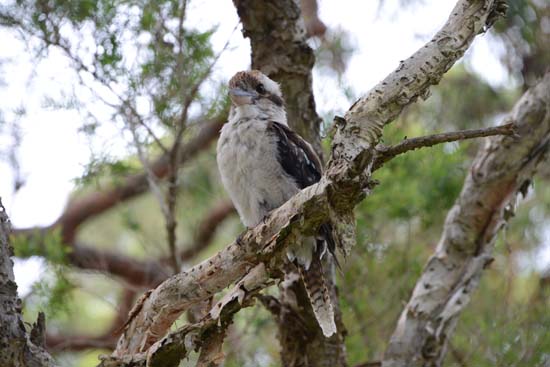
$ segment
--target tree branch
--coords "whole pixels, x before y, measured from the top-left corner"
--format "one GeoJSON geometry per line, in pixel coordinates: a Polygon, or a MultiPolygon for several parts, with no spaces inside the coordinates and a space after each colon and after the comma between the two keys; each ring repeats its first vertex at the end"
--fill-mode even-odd
{"type": "Polygon", "coordinates": [[[171,274],[161,262],[156,260],[143,261],[111,251],[94,249],[92,246],[75,243],[68,255],[68,259],[70,264],[81,269],[99,271],[103,273],[121,278],[130,285],[141,287],[149,287],[158,285],[167,278],[171,274]]]}
{"type": "MultiPolygon", "coordinates": [[[[103,357],[100,366],[105,367],[125,366],[130,365],[134,367],[161,367],[176,366],[193,350],[197,350],[203,347],[205,343],[214,350],[221,343],[220,336],[226,328],[232,321],[233,315],[242,308],[253,304],[253,299],[257,296],[259,291],[269,284],[265,267],[261,264],[251,269],[249,273],[234,286],[232,290],[223,297],[202,320],[193,324],[188,324],[170,333],[155,344],[145,352],[130,355],[126,354],[119,356],[115,354],[109,357],[103,357]]],[[[137,302],[145,302],[146,297],[137,302]]],[[[141,303],[139,307],[145,306],[141,303]]]]}
{"type": "Polygon", "coordinates": [[[414,138],[406,139],[396,145],[390,146],[378,145],[376,148],[376,155],[375,162],[372,169],[374,171],[398,155],[417,149],[426,147],[430,147],[434,145],[443,143],[497,135],[505,135],[510,136],[516,134],[514,124],[511,123],[490,128],[467,130],[437,134],[414,138]]]}
{"type": "Polygon", "coordinates": [[[136,294],[134,290],[126,288],[123,291],[115,317],[107,331],[98,336],[80,335],[67,335],[47,334],[45,340],[48,351],[80,351],[90,349],[103,349],[114,350],[116,343],[118,332],[126,320],[128,314],[132,307],[134,300],[136,294]]]}
{"type": "MultiPolygon", "coordinates": [[[[101,214],[119,203],[130,199],[142,194],[148,190],[147,179],[146,173],[141,173],[129,177],[122,183],[111,188],[92,192],[82,197],[78,197],[70,202],[62,215],[54,225],[62,228],[63,238],[67,242],[74,238],[76,229],[83,222],[99,214],[101,214]]],[[[181,148],[179,156],[179,164],[182,165],[192,159],[200,152],[208,147],[217,137],[221,128],[226,120],[226,114],[221,115],[201,123],[201,127],[197,135],[181,148]]],[[[169,172],[169,156],[164,155],[151,164],[151,170],[157,179],[166,177],[169,172]]]]}
{"type": "MultiPolygon", "coordinates": [[[[74,199],[67,206],[64,212],[52,226],[41,228],[34,228],[16,229],[13,235],[30,237],[43,247],[43,238],[57,228],[61,228],[63,243],[70,246],[71,250],[68,254],[68,259],[71,265],[84,269],[102,271],[122,278],[130,284],[140,286],[156,286],[169,275],[158,261],[143,262],[121,254],[97,249],[89,245],[80,243],[75,240],[77,228],[84,222],[110,209],[120,203],[147,192],[148,188],[146,172],[127,177],[122,183],[112,187],[96,191],[74,199]]],[[[186,163],[202,150],[208,147],[217,136],[221,127],[225,121],[225,116],[219,116],[199,124],[203,125],[196,136],[183,146],[180,153],[180,164],[186,163]]],[[[151,169],[157,178],[164,178],[168,174],[169,168],[168,156],[164,155],[151,164],[151,169]]],[[[193,253],[185,248],[180,256],[187,260],[193,253]]],[[[204,247],[207,243],[201,242],[196,244],[197,248],[204,247]]]]}
{"type": "Polygon", "coordinates": [[[448,214],[440,241],[434,254],[428,261],[408,303],[402,313],[385,355],[383,363],[384,367],[440,366],[443,361],[450,337],[454,331],[458,316],[470,301],[472,292],[476,289],[483,271],[492,261],[492,254],[497,233],[503,228],[515,209],[518,193],[524,194],[539,163],[548,157],[550,146],[550,71],[538,84],[527,92],[516,104],[507,121],[511,121],[516,125],[519,137],[501,136],[491,138],[488,145],[479,151],[466,178],[461,194],[448,214]]]}
{"type": "MultiPolygon", "coordinates": [[[[252,67],[263,71],[280,84],[285,100],[285,107],[289,125],[316,148],[319,158],[324,156],[321,148],[319,131],[322,120],[316,112],[312,86],[312,70],[315,59],[313,50],[309,47],[303,21],[315,28],[324,26],[317,16],[316,0],[299,2],[306,13],[302,14],[298,2],[291,0],[280,0],[265,2],[250,0],[233,1],[243,25],[243,34],[250,38],[252,53],[252,67]]],[[[280,354],[285,365],[304,365],[315,366],[324,364],[336,367],[346,365],[344,337],[345,330],[342,322],[333,269],[332,258],[328,258],[324,266],[326,286],[331,295],[337,329],[337,333],[330,338],[324,336],[315,318],[310,301],[299,277],[291,276],[296,279],[293,287],[284,288],[285,292],[292,292],[293,296],[281,294],[281,299],[292,299],[297,301],[300,315],[305,321],[302,325],[305,329],[297,329],[287,313],[276,319],[281,349],[280,354]]],[[[288,267],[287,271],[296,272],[295,267],[288,267]]]]}
{"type": "Polygon", "coordinates": [[[144,353],[163,336],[176,318],[193,304],[202,301],[240,278],[257,264],[264,263],[269,274],[279,268],[281,254],[288,243],[299,241],[300,234],[313,234],[323,222],[329,220],[329,211],[350,212],[365,195],[364,191],[367,181],[363,170],[372,164],[382,127],[392,121],[404,107],[426,93],[429,86],[439,81],[444,74],[469,46],[475,35],[485,30],[488,20],[492,21],[500,3],[492,1],[472,1],[460,0],[456,6],[449,20],[428,44],[404,62],[375,88],[352,106],[346,115],[345,123],[340,123],[334,140],[332,158],[327,171],[320,182],[303,190],[282,206],[274,211],[263,223],[245,233],[239,241],[235,241],[222,251],[186,272],[175,275],[163,283],[148,295],[131,319],[125,332],[120,339],[113,357],[130,356],[137,353],[144,353]]]}
{"type": "MultiPolygon", "coordinates": [[[[67,254],[67,260],[71,265],[81,269],[97,271],[120,278],[130,285],[137,287],[156,287],[171,275],[165,265],[169,259],[149,260],[139,260],[113,251],[96,249],[90,245],[76,241],[71,244],[71,249],[67,254]]],[[[210,245],[216,229],[227,217],[235,212],[231,203],[227,201],[214,206],[200,222],[194,240],[187,244],[179,246],[181,250],[178,255],[182,261],[189,261],[210,245]]],[[[16,236],[26,236],[31,241],[37,241],[41,246],[48,231],[44,229],[23,229],[14,231],[16,236]]]]}
{"type": "Polygon", "coordinates": [[[79,351],[84,351],[92,349],[101,349],[112,350],[115,348],[117,339],[116,336],[106,334],[95,337],[84,335],[66,335],[48,334],[46,337],[46,343],[48,350],[53,353],[65,351],[70,351],[74,352],[79,351]]]}
{"type": "Polygon", "coordinates": [[[44,315],[40,314],[30,336],[26,331],[21,312],[21,301],[17,295],[17,286],[15,282],[11,257],[13,253],[13,249],[9,243],[10,225],[8,217],[0,199],[0,344],[2,348],[0,355],[0,365],[17,367],[32,366],[52,367],[57,366],[42,344],[44,331],[44,315]]]}

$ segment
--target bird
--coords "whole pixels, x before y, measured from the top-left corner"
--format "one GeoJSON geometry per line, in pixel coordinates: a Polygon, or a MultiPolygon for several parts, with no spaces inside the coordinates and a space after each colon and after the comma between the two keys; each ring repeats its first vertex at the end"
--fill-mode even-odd
{"type": "MultiPolygon", "coordinates": [[[[244,225],[251,228],[262,222],[270,212],[283,204],[302,189],[314,184],[320,180],[322,173],[321,161],[309,143],[289,127],[282,93],[279,85],[261,72],[256,70],[238,72],[229,80],[229,93],[231,104],[228,121],[222,127],[217,145],[217,163],[223,186],[228,193],[244,225]]],[[[287,249],[287,256],[290,261],[297,265],[316,319],[325,337],[329,337],[337,331],[334,319],[334,310],[326,284],[321,259],[328,252],[334,256],[335,242],[330,224],[321,225],[318,236],[301,238],[300,242],[289,245],[287,249]]]]}

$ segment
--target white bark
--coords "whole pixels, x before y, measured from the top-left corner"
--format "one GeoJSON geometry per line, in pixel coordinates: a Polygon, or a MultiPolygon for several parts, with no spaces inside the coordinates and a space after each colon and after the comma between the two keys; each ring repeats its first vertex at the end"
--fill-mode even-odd
{"type": "Polygon", "coordinates": [[[496,235],[505,224],[516,204],[518,194],[524,192],[539,163],[548,158],[550,146],[550,71],[537,85],[525,93],[505,122],[515,122],[519,137],[499,136],[490,138],[487,145],[476,156],[459,197],[448,214],[440,241],[434,254],[428,261],[423,273],[417,283],[410,300],[402,313],[381,366],[388,367],[440,366],[444,357],[447,342],[452,334],[459,314],[469,303],[472,293],[477,287],[484,268],[491,262],[496,235]]]}
{"type": "MultiPolygon", "coordinates": [[[[352,106],[346,115],[346,120],[341,119],[334,140],[332,158],[327,171],[319,183],[305,189],[281,207],[274,211],[265,222],[245,234],[239,244],[235,241],[222,251],[186,272],[173,276],[150,293],[133,313],[132,317],[113,354],[114,358],[146,352],[150,346],[162,337],[177,317],[195,303],[205,300],[245,275],[252,268],[263,261],[268,273],[279,268],[281,255],[285,246],[295,241],[301,234],[308,235],[315,233],[318,226],[332,217],[338,217],[344,227],[350,228],[353,208],[364,197],[370,173],[367,168],[372,164],[375,154],[375,146],[379,142],[382,127],[392,121],[406,105],[412,103],[420,96],[427,97],[428,88],[439,81],[444,73],[460,58],[477,34],[481,32],[494,17],[499,2],[490,0],[460,0],[456,6],[449,20],[430,42],[408,59],[372,90],[352,106]]],[[[353,231],[349,229],[345,244],[353,243],[353,231]]]]}

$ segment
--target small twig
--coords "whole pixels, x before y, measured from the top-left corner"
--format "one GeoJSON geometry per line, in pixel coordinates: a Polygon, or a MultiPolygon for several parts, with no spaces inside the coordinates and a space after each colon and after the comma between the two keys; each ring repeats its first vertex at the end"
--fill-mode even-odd
{"type": "Polygon", "coordinates": [[[136,128],[136,124],[130,116],[129,119],[129,125],[134,141],[139,159],[143,167],[146,174],[148,184],[151,191],[156,198],[163,214],[167,217],[169,212],[168,208],[165,204],[163,198],[162,192],[160,186],[159,186],[157,177],[154,173],[148,160],[142,148],[142,144],[137,133],[136,128]]]}
{"type": "Polygon", "coordinates": [[[396,145],[390,146],[379,145],[376,147],[377,155],[372,170],[376,170],[389,161],[399,155],[407,152],[413,150],[426,147],[430,147],[434,145],[443,143],[497,135],[507,135],[509,136],[516,135],[515,123],[509,123],[504,125],[482,129],[466,130],[437,134],[414,138],[406,139],[396,145]]]}
{"type": "MultiPolygon", "coordinates": [[[[183,90],[185,83],[183,70],[180,70],[183,65],[179,61],[176,69],[181,77],[180,83],[181,85],[181,95],[185,96],[182,101],[183,108],[176,130],[174,143],[169,153],[170,167],[170,172],[168,176],[168,190],[166,196],[166,204],[168,211],[166,217],[166,222],[167,238],[171,259],[171,264],[177,274],[181,266],[179,257],[177,253],[177,245],[176,230],[177,226],[176,215],[176,211],[178,188],[177,177],[178,179],[178,163],[181,149],[182,137],[187,125],[187,118],[190,105],[195,100],[201,86],[209,75],[223,52],[227,49],[230,39],[228,39],[221,51],[217,54],[212,62],[204,73],[187,94],[183,90]]],[[[183,14],[185,11],[186,2],[184,2],[184,8],[180,20],[180,37],[183,37],[182,29],[183,25],[183,14]]],[[[182,56],[183,40],[180,44],[179,56],[182,56]]]]}
{"type": "Polygon", "coordinates": [[[132,114],[137,120],[138,123],[145,128],[147,132],[153,139],[158,146],[163,152],[163,153],[168,154],[168,150],[165,146],[156,135],[151,128],[145,122],[142,117],[137,111],[133,105],[132,105],[128,99],[121,99],[122,103],[129,108],[132,114]]]}

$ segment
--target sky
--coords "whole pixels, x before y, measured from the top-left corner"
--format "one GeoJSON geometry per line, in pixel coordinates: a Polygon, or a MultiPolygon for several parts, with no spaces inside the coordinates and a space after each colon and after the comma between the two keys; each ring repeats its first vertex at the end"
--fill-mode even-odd
{"type": "MultiPolygon", "coordinates": [[[[128,152],[127,141],[118,129],[110,124],[98,132],[99,137],[92,141],[79,131],[84,116],[73,110],[57,110],[47,106],[46,99],[70,92],[89,102],[96,115],[108,120],[110,110],[94,100],[90,92],[79,84],[77,76],[70,71],[70,63],[61,53],[51,50],[47,58],[36,65],[25,44],[9,31],[0,30],[1,53],[0,96],[6,121],[13,120],[15,115],[11,111],[25,105],[26,114],[19,120],[21,143],[18,155],[25,184],[17,193],[13,192],[13,169],[0,159],[0,196],[15,227],[41,226],[51,224],[62,212],[77,177],[83,173],[92,152],[106,151],[115,156],[128,152]]],[[[386,0],[384,7],[378,8],[378,1],[334,0],[319,0],[320,17],[330,29],[341,28],[349,32],[355,49],[342,83],[359,95],[367,91],[399,65],[399,61],[406,58],[425,43],[446,20],[456,1],[450,0],[425,0],[401,12],[398,0],[386,0]]],[[[217,25],[217,30],[212,39],[215,50],[221,50],[229,39],[229,48],[221,57],[214,71],[214,79],[226,81],[236,72],[250,66],[250,45],[242,36],[236,12],[230,0],[216,0],[214,8],[208,0],[195,0],[190,3],[188,25],[205,30],[217,25]]],[[[477,38],[467,56],[467,65],[494,86],[508,86],[512,82],[497,58],[502,49],[491,40],[489,34],[477,38]]],[[[349,102],[334,79],[325,77],[316,71],[314,75],[314,89],[319,112],[343,113],[349,106],[349,102]]],[[[39,259],[25,261],[17,260],[15,266],[16,277],[21,293],[25,294],[44,268],[39,259]]],[[[10,137],[0,135],[0,147],[10,143],[10,137]]]]}

